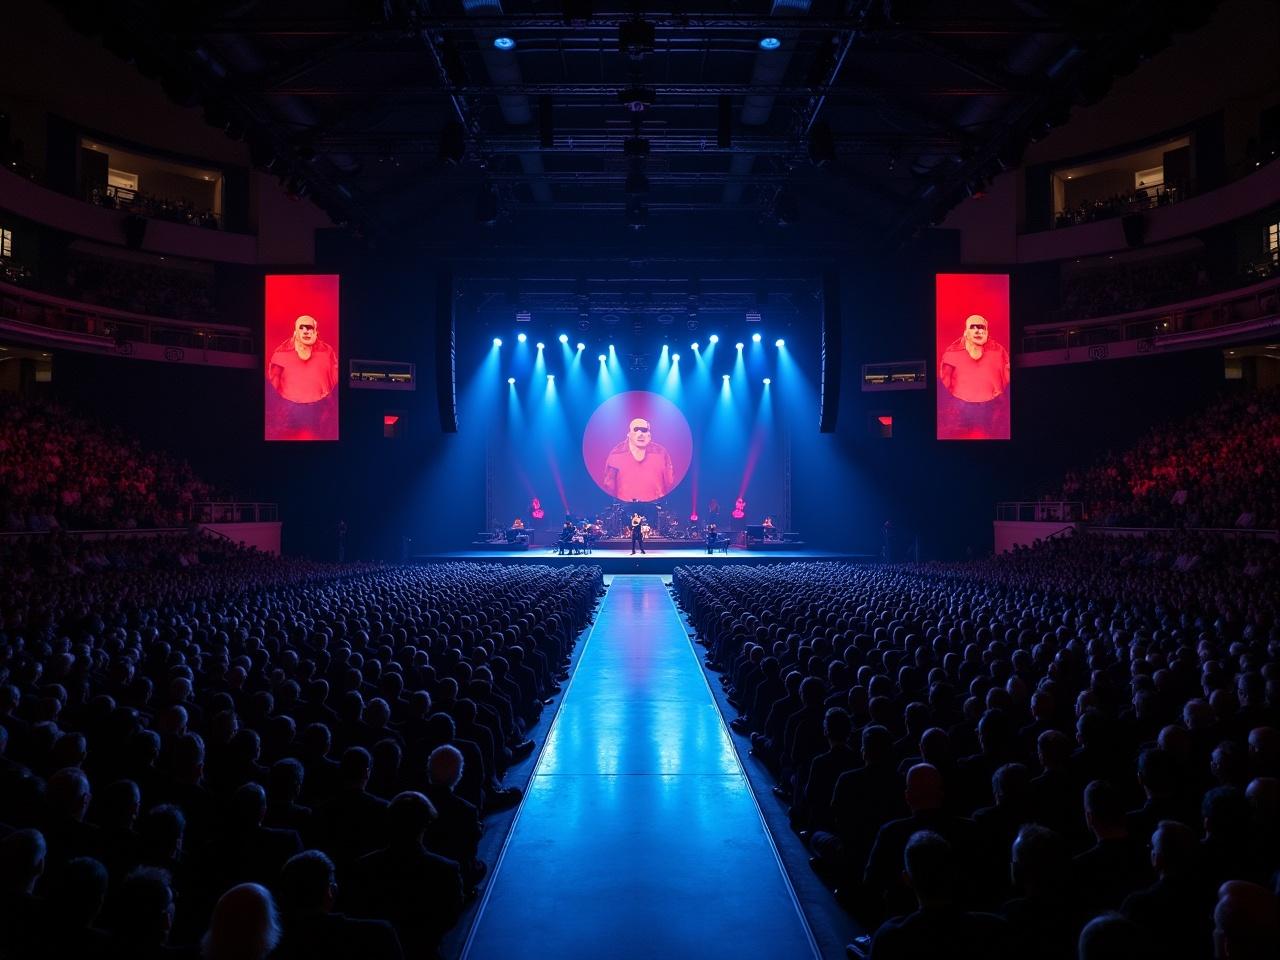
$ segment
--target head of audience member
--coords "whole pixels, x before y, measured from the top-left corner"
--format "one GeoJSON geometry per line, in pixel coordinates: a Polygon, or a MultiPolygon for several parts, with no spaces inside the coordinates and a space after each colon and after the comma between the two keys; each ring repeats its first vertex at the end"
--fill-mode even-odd
{"type": "Polygon", "coordinates": [[[1213,938],[1215,960],[1271,960],[1280,953],[1280,905],[1274,892],[1255,883],[1234,880],[1223,883],[1218,892],[1218,900],[1213,914],[1214,924],[1213,938]]]}
{"type": "Polygon", "coordinates": [[[944,801],[942,776],[935,766],[925,763],[913,765],[907,772],[904,797],[910,811],[914,814],[941,809],[944,801]]]}
{"type": "Polygon", "coordinates": [[[201,956],[207,960],[264,960],[280,942],[281,930],[273,897],[267,889],[256,883],[242,883],[226,891],[218,900],[214,908],[209,927],[201,941],[201,956]]]}

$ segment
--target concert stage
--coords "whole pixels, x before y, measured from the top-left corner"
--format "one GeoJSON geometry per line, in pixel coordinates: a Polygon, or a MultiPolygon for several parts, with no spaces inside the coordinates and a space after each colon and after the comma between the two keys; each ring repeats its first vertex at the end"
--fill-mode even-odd
{"type": "Polygon", "coordinates": [[[681,547],[651,548],[642,555],[631,556],[629,552],[598,548],[590,554],[560,556],[555,547],[536,547],[526,550],[477,549],[410,556],[409,561],[415,563],[464,561],[510,565],[537,564],[559,566],[581,564],[599,565],[606,574],[670,574],[676,565],[725,564],[759,565],[786,562],[808,562],[813,561],[859,563],[875,562],[879,558],[870,554],[839,553],[808,549],[745,549],[731,546],[727,554],[717,553],[708,556],[704,547],[690,545],[681,547]]]}

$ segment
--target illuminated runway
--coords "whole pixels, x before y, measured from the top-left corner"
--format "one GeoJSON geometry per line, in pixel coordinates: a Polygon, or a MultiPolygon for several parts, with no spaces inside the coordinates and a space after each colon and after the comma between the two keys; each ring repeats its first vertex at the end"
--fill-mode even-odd
{"type": "Polygon", "coordinates": [[[616,576],[610,587],[557,717],[463,955],[474,960],[553,958],[685,958],[814,958],[817,954],[674,604],[660,576],[616,576]]]}

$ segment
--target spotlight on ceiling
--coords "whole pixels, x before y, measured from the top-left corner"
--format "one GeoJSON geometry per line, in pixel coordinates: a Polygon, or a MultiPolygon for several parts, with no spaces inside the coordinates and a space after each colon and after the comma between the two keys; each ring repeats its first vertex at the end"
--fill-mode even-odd
{"type": "MultiPolygon", "coordinates": [[[[507,36],[499,36],[494,38],[493,43],[494,48],[503,51],[508,51],[513,50],[516,46],[516,42],[514,38],[507,36]]],[[[763,49],[764,41],[761,41],[761,45],[763,49]]]]}
{"type": "Polygon", "coordinates": [[[674,362],[678,362],[681,356],[677,353],[673,354],[672,355],[672,361],[674,362]]]}
{"type": "Polygon", "coordinates": [[[577,342],[576,347],[577,351],[581,352],[581,351],[585,350],[585,344],[582,342],[577,342]]]}
{"type": "Polygon", "coordinates": [[[719,342],[719,338],[717,334],[712,334],[708,339],[711,344],[715,344],[719,342]]]}
{"type": "Polygon", "coordinates": [[[550,382],[554,382],[555,378],[555,374],[548,374],[546,379],[550,382]]]}
{"type": "Polygon", "coordinates": [[[722,376],[722,380],[726,383],[728,383],[730,379],[730,375],[728,374],[723,374],[722,376]]]}
{"type": "Polygon", "coordinates": [[[501,347],[503,342],[501,338],[495,337],[493,340],[493,346],[497,347],[501,347]]]}
{"type": "Polygon", "coordinates": [[[558,339],[561,344],[567,344],[568,340],[567,334],[563,333],[559,335],[558,339]]]}
{"type": "Polygon", "coordinates": [[[700,349],[700,344],[696,341],[691,344],[691,349],[696,352],[700,349]]]}
{"type": "Polygon", "coordinates": [[[785,347],[785,340],[782,338],[780,338],[775,341],[775,347],[780,348],[785,347]]]}
{"type": "Polygon", "coordinates": [[[602,353],[598,355],[598,361],[602,364],[606,362],[606,355],[602,353]]]}
{"type": "MultiPolygon", "coordinates": [[[[545,350],[545,344],[542,342],[536,342],[536,349],[540,351],[545,350]]],[[[757,337],[758,340],[758,334],[757,337]]]]}
{"type": "Polygon", "coordinates": [[[781,40],[777,37],[771,36],[761,37],[758,45],[761,50],[768,51],[774,51],[780,48],[781,44],[781,40]]]}
{"type": "Polygon", "coordinates": [[[510,385],[514,385],[516,381],[514,377],[508,377],[506,382],[510,385]]]}
{"type": "Polygon", "coordinates": [[[739,351],[742,351],[744,348],[744,343],[740,341],[735,344],[735,348],[739,351]]]}
{"type": "Polygon", "coordinates": [[[771,384],[772,382],[771,378],[767,377],[763,379],[763,384],[767,386],[771,384]]]}
{"type": "Polygon", "coordinates": [[[523,343],[527,342],[527,335],[523,332],[518,334],[517,338],[518,342],[523,343]]]}
{"type": "Polygon", "coordinates": [[[760,343],[762,338],[760,333],[757,332],[752,335],[752,343],[760,343]]]}

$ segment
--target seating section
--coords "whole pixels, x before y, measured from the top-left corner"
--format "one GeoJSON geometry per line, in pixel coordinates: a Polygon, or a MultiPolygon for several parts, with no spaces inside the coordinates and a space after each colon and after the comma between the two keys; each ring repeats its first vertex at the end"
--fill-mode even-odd
{"type": "Polygon", "coordinates": [[[137,263],[109,258],[78,255],[70,258],[61,283],[45,284],[48,291],[84,303],[127,311],[154,317],[199,322],[217,322],[218,316],[214,301],[214,282],[211,274],[181,269],[168,269],[152,263],[137,263]]]}
{"type": "Polygon", "coordinates": [[[3,547],[0,572],[6,583],[0,639],[0,950],[6,958],[188,957],[202,941],[205,956],[248,956],[207,946],[254,926],[270,947],[285,933],[273,957],[432,957],[488,869],[478,852],[486,817],[519,802],[521,790],[503,782],[508,770],[535,749],[528,736],[565,675],[573,647],[603,588],[600,570],[453,564],[418,567],[337,566],[278,559],[192,537],[82,543],[76,566],[3,547]]]}
{"type": "Polygon", "coordinates": [[[1083,534],[987,561],[953,565],[879,566],[823,563],[677,568],[673,587],[739,715],[730,724],[770,774],[817,871],[843,906],[877,935],[873,956],[1076,957],[1077,936],[1092,918],[1117,910],[1157,949],[1150,956],[1208,957],[1219,884],[1234,879],[1273,888],[1280,861],[1280,632],[1274,614],[1280,550],[1275,543],[1184,534],[1136,538],[1083,534]],[[934,943],[937,930],[969,931],[975,942],[934,943]],[[915,908],[927,902],[944,919],[934,927],[915,908]]]}
{"type": "Polygon", "coordinates": [[[172,527],[187,523],[192,503],[218,499],[217,490],[194,475],[189,463],[159,452],[147,451],[115,429],[106,428],[61,405],[23,399],[0,392],[0,517],[7,531],[44,531],[64,529],[120,529],[172,527]]]}
{"type": "Polygon", "coordinates": [[[1277,529],[1280,519],[1280,390],[1274,389],[1228,396],[1192,418],[1160,425],[1126,451],[1109,454],[1090,466],[1066,474],[1061,489],[1050,498],[1083,501],[1086,519],[1111,526],[1240,528],[1277,529]]]}

